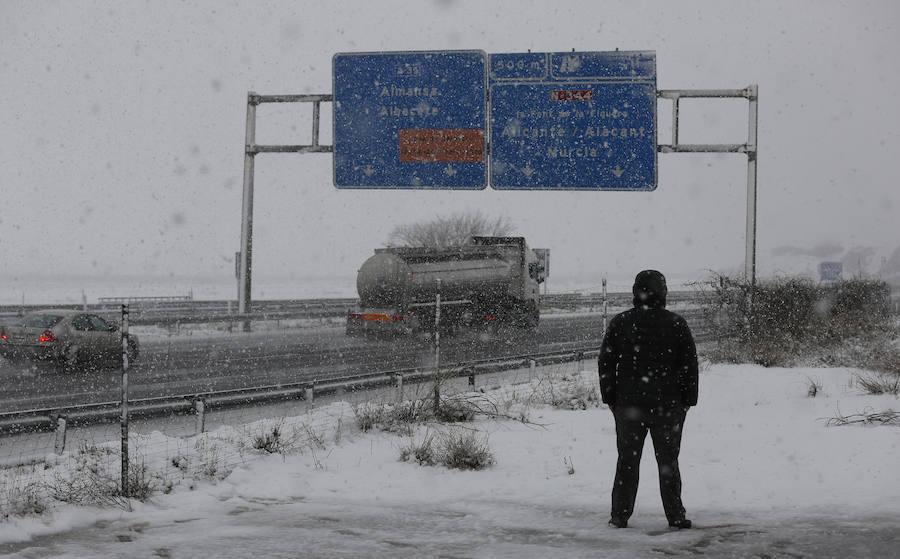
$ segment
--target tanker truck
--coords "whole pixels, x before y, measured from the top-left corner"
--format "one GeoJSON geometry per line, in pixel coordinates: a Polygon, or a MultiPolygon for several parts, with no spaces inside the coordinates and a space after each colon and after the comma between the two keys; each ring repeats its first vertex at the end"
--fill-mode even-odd
{"type": "Polygon", "coordinates": [[[461,328],[478,328],[505,325],[527,328],[537,327],[539,319],[539,285],[548,275],[549,249],[529,249],[523,237],[497,237],[475,236],[465,245],[445,248],[403,247],[376,249],[374,254],[363,263],[357,274],[358,308],[348,312],[347,331],[349,335],[372,333],[406,334],[421,331],[432,332],[437,324],[441,331],[451,333],[461,328]]]}

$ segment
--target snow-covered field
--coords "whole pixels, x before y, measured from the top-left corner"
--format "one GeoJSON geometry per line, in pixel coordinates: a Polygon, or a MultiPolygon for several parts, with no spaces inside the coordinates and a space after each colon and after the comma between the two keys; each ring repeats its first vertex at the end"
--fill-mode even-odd
{"type": "MultiPolygon", "coordinates": [[[[531,382],[490,387],[476,397],[488,399],[510,418],[480,417],[469,423],[415,425],[411,435],[357,429],[352,406],[344,402],[325,403],[299,416],[223,428],[195,437],[171,438],[155,432],[133,446],[167,450],[147,453],[149,470],[164,471],[172,490],[130,510],[55,504],[38,517],[11,517],[0,522],[0,554],[12,557],[493,557],[652,557],[656,556],[759,557],[896,557],[900,546],[900,427],[888,425],[827,426],[829,417],[898,409],[898,397],[864,395],[854,383],[855,369],[768,369],[747,365],[710,365],[701,373],[700,404],[687,415],[681,461],[686,506],[698,529],[667,532],[655,478],[655,464],[648,439],[636,512],[627,529],[615,530],[606,525],[616,454],[612,415],[604,406],[571,411],[538,403],[550,391],[583,393],[596,385],[596,374],[587,363],[583,372],[550,382],[546,374],[531,382]],[[400,449],[429,435],[473,429],[486,438],[496,463],[483,471],[462,471],[399,461],[400,449]],[[292,444],[288,452],[269,454],[252,448],[248,441],[277,424],[292,444]],[[195,475],[217,459],[233,458],[234,470],[210,476],[195,475]],[[807,396],[811,380],[821,387],[815,397],[807,396]]],[[[76,462],[64,456],[57,466],[33,471],[30,476],[48,478],[76,462]]]]}

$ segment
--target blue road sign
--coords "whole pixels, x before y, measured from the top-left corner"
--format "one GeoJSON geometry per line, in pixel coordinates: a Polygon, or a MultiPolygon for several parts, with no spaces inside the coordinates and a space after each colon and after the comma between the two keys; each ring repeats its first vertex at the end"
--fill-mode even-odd
{"type": "Polygon", "coordinates": [[[483,189],[487,185],[486,158],[486,54],[481,51],[438,51],[434,52],[340,53],[333,57],[334,153],[334,185],[339,188],[394,188],[483,189]]]}
{"type": "Polygon", "coordinates": [[[579,52],[491,54],[489,62],[491,169],[491,186],[496,189],[606,190],[654,191],[657,184],[656,102],[656,59],[653,51],[616,51],[612,52],[579,52]]]}
{"type": "Polygon", "coordinates": [[[842,262],[826,262],[820,262],[819,267],[820,277],[820,281],[839,281],[842,276],[842,262]]]}

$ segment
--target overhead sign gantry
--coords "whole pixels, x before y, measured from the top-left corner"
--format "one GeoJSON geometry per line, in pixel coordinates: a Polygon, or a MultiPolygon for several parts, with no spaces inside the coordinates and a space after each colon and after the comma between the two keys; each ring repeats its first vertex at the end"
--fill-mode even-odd
{"type": "Polygon", "coordinates": [[[745,277],[755,283],[756,251],[756,196],[758,90],[755,84],[744,89],[656,90],[656,53],[649,51],[522,53],[490,54],[473,50],[360,53],[336,54],[333,59],[334,95],[248,95],[238,295],[239,313],[251,311],[252,225],[255,156],[260,153],[333,153],[334,185],[339,188],[412,189],[483,189],[489,184],[497,190],[653,191],[657,186],[657,153],[744,153],[748,157],[745,277]],[[693,98],[743,98],[749,101],[748,139],[741,144],[683,144],[679,142],[679,101],[693,98]],[[306,145],[257,145],[255,134],[257,104],[307,101],[313,106],[312,141],[306,145]],[[672,144],[657,144],[657,100],[661,98],[673,101],[672,144]],[[319,144],[319,109],[322,102],[333,102],[334,146],[319,144]]]}

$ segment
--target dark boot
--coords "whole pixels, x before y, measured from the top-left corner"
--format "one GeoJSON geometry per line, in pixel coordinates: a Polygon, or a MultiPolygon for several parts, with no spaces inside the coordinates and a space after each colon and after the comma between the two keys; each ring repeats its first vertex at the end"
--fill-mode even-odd
{"type": "Polygon", "coordinates": [[[690,529],[692,526],[692,521],[688,519],[684,518],[669,520],[669,527],[675,529],[690,529]]]}
{"type": "Polygon", "coordinates": [[[627,519],[619,517],[611,517],[608,523],[611,526],[617,528],[627,528],[627,519]]]}

